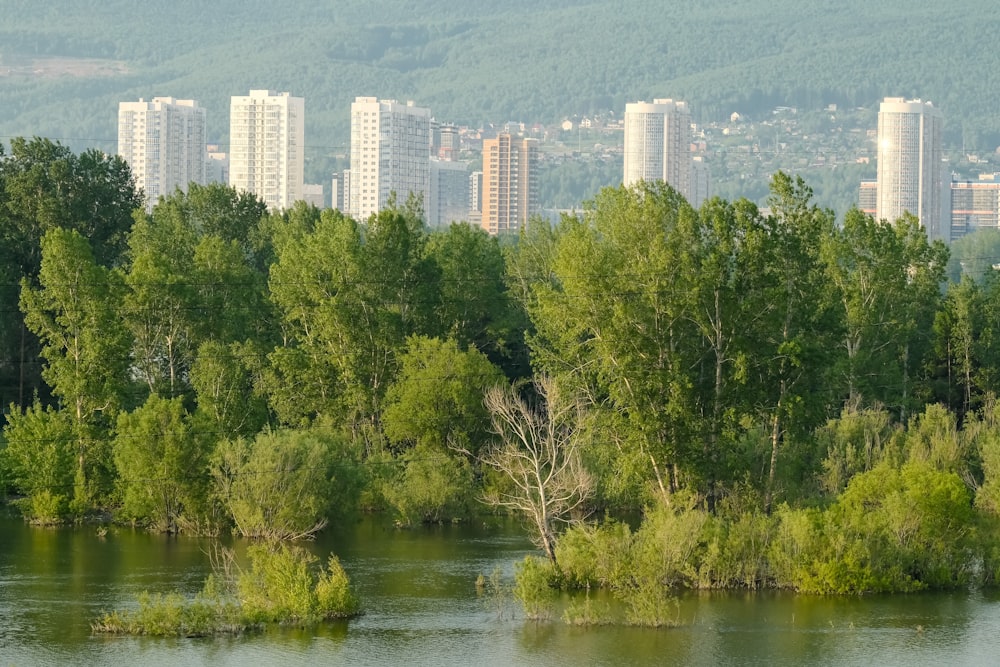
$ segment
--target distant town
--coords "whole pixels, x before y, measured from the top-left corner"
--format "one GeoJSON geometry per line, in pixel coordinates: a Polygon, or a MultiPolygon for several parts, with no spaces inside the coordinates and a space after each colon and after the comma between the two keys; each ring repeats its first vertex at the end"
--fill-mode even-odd
{"type": "Polygon", "coordinates": [[[231,97],[229,146],[207,142],[205,111],[196,101],[165,97],[119,103],[117,152],[128,162],[150,208],[159,198],[191,183],[223,182],[257,195],[273,210],[287,209],[299,200],[364,219],[384,207],[391,197],[421,196],[427,224],[433,228],[465,220],[495,235],[516,232],[530,216],[578,208],[601,187],[661,179],[675,187],[695,208],[712,195],[765,202],[769,178],[779,169],[805,176],[821,204],[842,213],[852,205],[881,219],[895,219],[907,211],[917,216],[931,237],[949,242],[981,228],[999,227],[1000,181],[995,173],[995,156],[942,148],[943,118],[931,102],[888,97],[876,109],[839,110],[835,104],[813,112],[777,106],[767,119],[749,119],[734,111],[724,122],[696,123],[686,102],[666,98],[630,103],[620,112],[570,117],[555,126],[515,121],[474,129],[436,120],[429,109],[410,102],[358,96],[352,105],[350,147],[331,158],[340,167],[323,182],[306,183],[305,99],[286,92],[251,90],[248,95],[231,97]]]}

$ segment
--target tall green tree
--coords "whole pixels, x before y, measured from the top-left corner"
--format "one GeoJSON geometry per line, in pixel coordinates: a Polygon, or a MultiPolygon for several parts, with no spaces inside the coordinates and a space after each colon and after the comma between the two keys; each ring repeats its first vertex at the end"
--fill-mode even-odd
{"type": "Polygon", "coordinates": [[[126,279],[129,290],[123,303],[122,311],[134,338],[133,354],[136,375],[146,386],[149,392],[166,397],[178,396],[188,390],[186,375],[192,362],[197,345],[194,329],[202,313],[198,311],[196,272],[194,264],[194,253],[198,240],[196,231],[188,219],[170,205],[160,203],[149,216],[137,211],[135,224],[129,236],[129,267],[126,279]]]}
{"type": "Polygon", "coordinates": [[[770,510],[778,473],[779,455],[787,434],[800,440],[809,438],[812,431],[826,416],[828,396],[824,390],[828,381],[827,370],[834,360],[833,352],[841,325],[827,287],[822,250],[834,233],[835,218],[832,211],[821,209],[812,202],[812,192],[802,179],[779,172],[772,178],[769,205],[771,215],[766,242],[768,248],[762,262],[756,264],[757,270],[766,275],[766,284],[754,306],[763,315],[752,329],[753,370],[760,411],[769,426],[770,451],[764,509],[770,510]]]}
{"type": "Polygon", "coordinates": [[[407,336],[437,329],[435,318],[439,303],[438,269],[425,253],[426,236],[420,219],[411,207],[388,207],[371,218],[365,227],[337,212],[324,212],[314,231],[289,235],[278,248],[279,261],[271,268],[270,285],[272,298],[282,314],[284,343],[272,353],[272,401],[284,419],[310,419],[323,412],[344,417],[356,428],[367,425],[377,427],[385,392],[398,373],[398,360],[407,336]],[[289,384],[296,383],[296,396],[288,395],[289,384]]]}
{"type": "Polygon", "coordinates": [[[42,260],[38,287],[33,287],[27,278],[22,281],[21,306],[26,325],[42,342],[42,355],[45,360],[42,375],[59,401],[60,407],[72,417],[77,441],[77,460],[78,474],[88,486],[88,490],[96,492],[106,482],[108,461],[102,451],[108,427],[123,402],[128,383],[130,338],[117,313],[125,290],[121,274],[96,264],[87,241],[77,232],[56,228],[46,233],[42,240],[42,260]]]}
{"type": "Polygon", "coordinates": [[[824,251],[829,281],[837,292],[845,327],[841,345],[845,355],[838,371],[847,401],[852,404],[872,404],[880,402],[890,407],[904,420],[914,405],[914,385],[932,341],[933,316],[938,307],[948,252],[940,241],[930,243],[915,217],[908,215],[892,223],[879,222],[853,208],[824,251]]]}
{"type": "Polygon", "coordinates": [[[408,341],[406,351],[400,358],[401,368],[399,375],[387,392],[383,421],[386,437],[399,446],[420,446],[446,453],[449,448],[463,450],[475,454],[488,437],[489,414],[483,405],[482,397],[487,390],[504,381],[504,375],[481,352],[473,348],[463,351],[455,341],[413,336],[408,341]]]}
{"type": "Polygon", "coordinates": [[[128,165],[120,158],[93,149],[77,155],[67,147],[47,139],[18,137],[11,140],[9,154],[0,149],[0,279],[5,287],[0,290],[0,311],[8,313],[0,327],[0,402],[13,401],[23,407],[29,405],[36,394],[46,401],[49,394],[39,371],[38,358],[42,345],[18,317],[18,284],[23,277],[35,286],[41,265],[41,240],[48,231],[59,228],[75,230],[88,240],[96,263],[107,267],[121,264],[127,233],[132,223],[132,211],[144,205],[141,193],[137,192],[128,165]]]}
{"type": "Polygon", "coordinates": [[[505,263],[498,239],[489,235],[483,229],[464,223],[453,223],[446,231],[429,234],[427,251],[428,255],[440,270],[440,308],[437,318],[442,330],[438,332],[441,336],[454,339],[460,347],[473,346],[488,356],[493,363],[510,366],[512,358],[517,356],[523,343],[523,336],[517,326],[516,315],[505,280],[505,263]]]}
{"type": "Polygon", "coordinates": [[[681,255],[697,235],[698,215],[676,191],[662,183],[602,190],[582,216],[564,219],[555,247],[550,280],[535,282],[529,310],[536,333],[529,339],[536,366],[610,414],[615,424],[611,429],[621,472],[635,469],[635,461],[642,460],[665,496],[681,485],[683,476],[694,474],[705,449],[692,435],[697,409],[693,372],[698,372],[701,336],[691,317],[696,297],[689,268],[681,255]]]}

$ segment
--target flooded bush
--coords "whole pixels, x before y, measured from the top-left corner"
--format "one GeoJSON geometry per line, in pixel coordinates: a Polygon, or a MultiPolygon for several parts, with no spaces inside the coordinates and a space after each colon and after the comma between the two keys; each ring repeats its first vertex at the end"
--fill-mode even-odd
{"type": "Polygon", "coordinates": [[[360,612],[359,600],[353,592],[347,575],[336,556],[331,555],[325,567],[320,569],[318,558],[301,547],[281,545],[254,545],[248,549],[249,569],[236,567],[232,552],[224,552],[217,563],[217,572],[207,578],[202,590],[192,601],[176,593],[152,594],[145,592],[138,597],[138,609],[107,613],[92,624],[93,631],[99,633],[162,636],[202,636],[216,634],[236,634],[260,628],[268,624],[313,624],[325,620],[355,616],[360,612]]]}
{"type": "Polygon", "coordinates": [[[513,590],[514,597],[521,603],[526,617],[532,620],[546,620],[550,618],[554,609],[556,593],[555,586],[557,578],[553,564],[547,560],[529,555],[515,567],[515,582],[513,590]]]}

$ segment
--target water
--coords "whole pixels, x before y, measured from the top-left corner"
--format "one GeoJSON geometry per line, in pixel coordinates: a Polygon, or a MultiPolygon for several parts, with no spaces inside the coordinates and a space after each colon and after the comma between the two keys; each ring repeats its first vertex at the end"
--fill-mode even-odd
{"type": "Polygon", "coordinates": [[[483,523],[399,531],[378,517],[330,531],[309,546],[320,555],[337,552],[363,601],[366,613],[357,619],[306,629],[282,628],[248,636],[199,639],[162,639],[94,636],[88,624],[103,611],[129,606],[140,591],[196,593],[209,570],[212,541],[154,535],[114,527],[102,538],[93,527],[53,530],[29,528],[14,518],[0,517],[0,665],[224,665],[317,663],[327,665],[545,665],[555,667],[593,665],[966,665],[996,664],[1000,655],[1000,595],[965,592],[903,596],[824,598],[777,594],[692,594],[683,598],[678,610],[681,627],[657,630],[621,627],[576,628],[557,621],[540,624],[523,620],[515,606],[493,607],[476,596],[474,578],[499,566],[509,579],[514,563],[533,550],[517,524],[490,519],[483,523]]]}

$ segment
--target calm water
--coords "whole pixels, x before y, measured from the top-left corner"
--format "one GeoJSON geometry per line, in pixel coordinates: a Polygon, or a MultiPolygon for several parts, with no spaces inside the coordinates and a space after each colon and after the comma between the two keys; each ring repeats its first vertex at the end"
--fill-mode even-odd
{"type": "Polygon", "coordinates": [[[489,520],[484,524],[398,531],[376,518],[330,532],[310,546],[320,554],[338,552],[362,599],[367,613],[358,619],[307,630],[284,629],[238,638],[172,640],[92,636],[88,624],[103,611],[130,605],[141,590],[197,592],[209,570],[209,542],[188,538],[176,539],[113,528],[103,539],[91,528],[55,530],[31,529],[12,517],[0,517],[0,665],[203,665],[291,664],[358,665],[545,665],[549,667],[589,665],[915,665],[1000,664],[1000,595],[969,593],[853,598],[814,598],[789,595],[692,595],[681,602],[679,628],[655,630],[616,627],[576,628],[557,622],[538,624],[522,620],[512,604],[501,617],[475,596],[474,579],[500,566],[509,578],[513,565],[532,549],[517,525],[489,520]]]}

